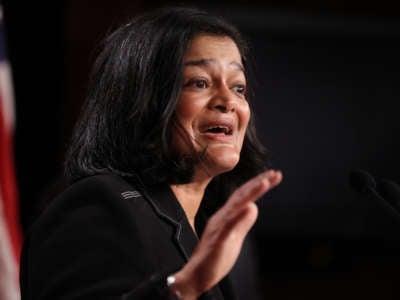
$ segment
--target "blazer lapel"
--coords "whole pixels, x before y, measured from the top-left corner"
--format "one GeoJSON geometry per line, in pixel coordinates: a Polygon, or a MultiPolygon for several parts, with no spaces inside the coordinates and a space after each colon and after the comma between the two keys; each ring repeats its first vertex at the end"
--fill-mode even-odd
{"type": "Polygon", "coordinates": [[[192,229],[181,206],[169,186],[165,185],[156,185],[158,186],[144,187],[141,191],[146,199],[152,206],[158,216],[171,226],[175,227],[175,233],[173,237],[174,242],[187,262],[193,252],[198,242],[198,238],[192,229]]]}

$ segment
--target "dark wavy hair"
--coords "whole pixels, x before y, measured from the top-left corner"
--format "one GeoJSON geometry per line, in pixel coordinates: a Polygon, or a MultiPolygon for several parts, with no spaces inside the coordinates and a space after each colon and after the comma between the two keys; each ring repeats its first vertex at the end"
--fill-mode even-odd
{"type": "MultiPolygon", "coordinates": [[[[185,183],[191,180],[198,157],[181,157],[171,150],[171,132],[176,123],[175,109],[181,92],[182,82],[183,59],[189,42],[198,35],[205,34],[230,37],[236,44],[240,52],[248,81],[252,78],[248,58],[248,46],[237,29],[222,19],[200,10],[193,8],[174,7],[160,9],[137,17],[114,31],[100,43],[100,50],[94,63],[90,78],[88,94],[74,131],[65,162],[65,171],[69,181],[75,181],[83,177],[107,171],[125,176],[138,175],[145,184],[174,183],[185,183]]],[[[206,197],[223,199],[238,185],[266,168],[266,158],[265,151],[256,135],[253,117],[251,117],[245,137],[238,165],[231,171],[214,178],[207,189],[206,197]]]]}

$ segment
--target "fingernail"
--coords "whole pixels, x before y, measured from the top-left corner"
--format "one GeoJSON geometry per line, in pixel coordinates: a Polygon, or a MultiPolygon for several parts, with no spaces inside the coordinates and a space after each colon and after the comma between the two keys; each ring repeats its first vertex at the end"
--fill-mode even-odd
{"type": "Polygon", "coordinates": [[[275,170],[269,170],[266,175],[269,177],[271,176],[275,176],[276,172],[275,170]]]}
{"type": "Polygon", "coordinates": [[[262,185],[263,184],[269,184],[270,182],[270,178],[271,174],[269,170],[268,172],[264,174],[261,178],[262,185]]]}

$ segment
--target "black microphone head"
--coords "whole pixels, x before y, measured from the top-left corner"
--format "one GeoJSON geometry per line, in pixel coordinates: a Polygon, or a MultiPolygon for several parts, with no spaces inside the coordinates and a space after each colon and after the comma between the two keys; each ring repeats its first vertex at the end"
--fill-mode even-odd
{"type": "Polygon", "coordinates": [[[385,179],[381,179],[378,183],[377,187],[380,194],[397,209],[400,210],[400,185],[399,185],[395,182],[391,180],[385,179]]]}
{"type": "Polygon", "coordinates": [[[349,182],[351,187],[358,192],[363,193],[368,189],[376,189],[376,182],[373,176],[367,172],[363,170],[359,169],[360,170],[354,170],[350,172],[349,177],[349,182]]]}

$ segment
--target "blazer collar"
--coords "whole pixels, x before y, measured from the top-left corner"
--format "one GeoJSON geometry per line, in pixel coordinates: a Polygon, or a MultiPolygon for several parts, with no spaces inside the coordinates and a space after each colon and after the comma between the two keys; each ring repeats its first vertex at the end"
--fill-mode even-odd
{"type": "Polygon", "coordinates": [[[173,240],[186,261],[189,259],[195,248],[198,242],[198,238],[189,223],[183,209],[169,186],[165,184],[159,185],[146,186],[139,179],[136,180],[143,195],[153,208],[156,214],[170,226],[174,227],[174,233],[173,240]]]}

